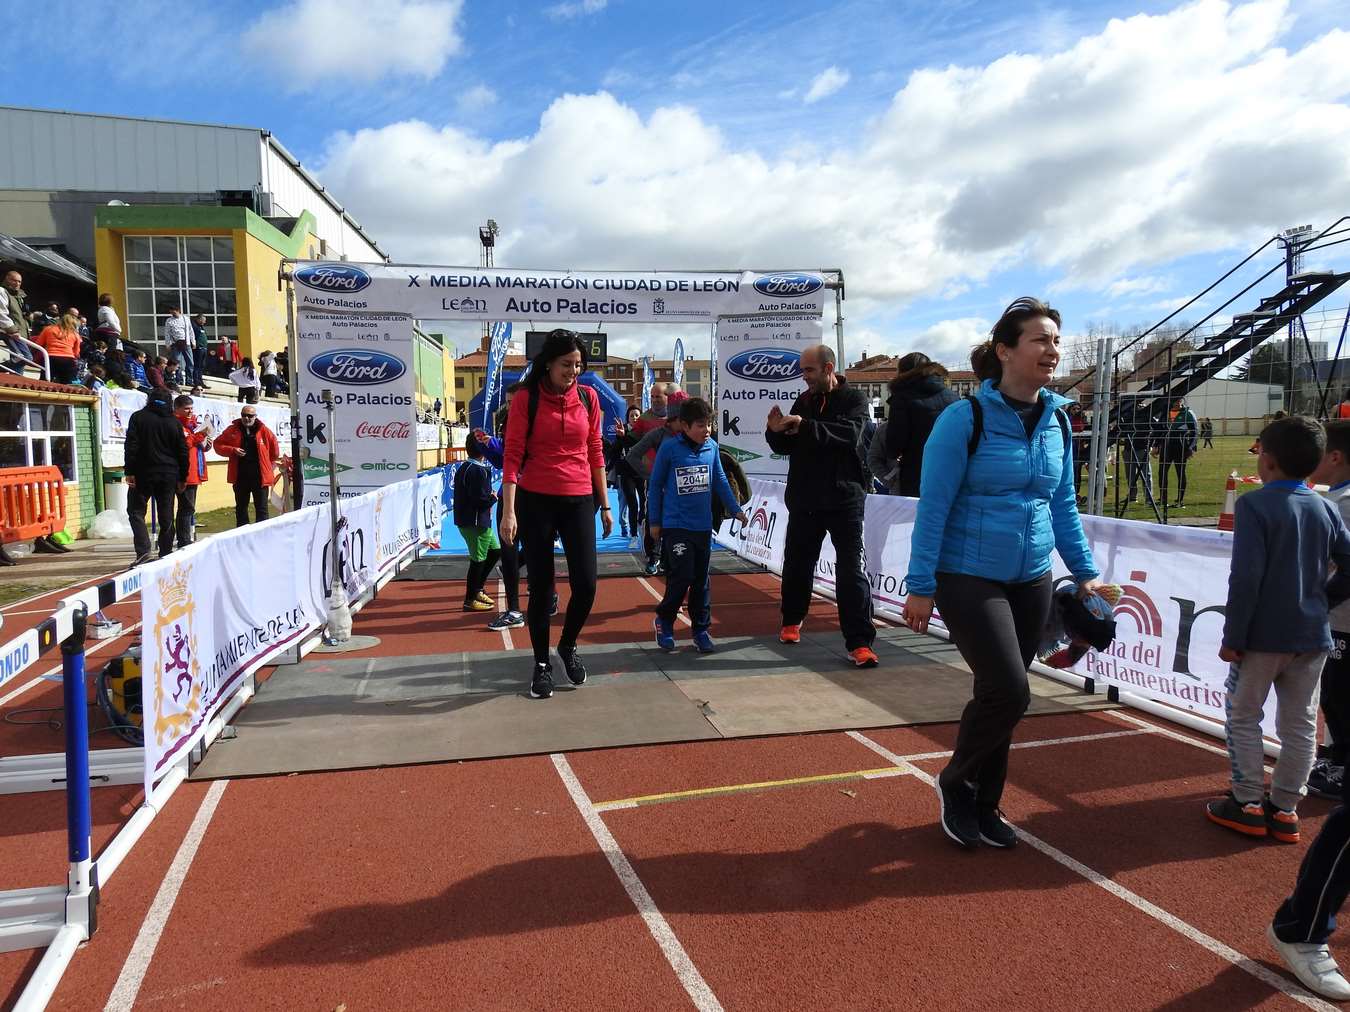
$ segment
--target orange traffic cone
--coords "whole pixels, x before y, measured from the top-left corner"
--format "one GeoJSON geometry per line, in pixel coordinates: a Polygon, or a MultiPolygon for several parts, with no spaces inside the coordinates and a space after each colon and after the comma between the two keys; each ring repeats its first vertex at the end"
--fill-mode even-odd
{"type": "Polygon", "coordinates": [[[1225,500],[1218,521],[1218,529],[1222,531],[1234,531],[1234,518],[1236,498],[1236,486],[1238,482],[1238,475],[1234,470],[1228,478],[1226,484],[1225,500]]]}

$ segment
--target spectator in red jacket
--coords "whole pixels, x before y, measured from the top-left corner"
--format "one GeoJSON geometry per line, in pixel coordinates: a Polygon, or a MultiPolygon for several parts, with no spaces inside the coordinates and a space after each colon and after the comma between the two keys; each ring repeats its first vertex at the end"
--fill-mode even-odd
{"type": "Polygon", "coordinates": [[[278,440],[274,434],[258,417],[256,405],[244,404],[239,418],[231,423],[213,443],[214,451],[228,459],[227,479],[234,488],[236,516],[236,526],[248,525],[248,506],[250,497],[253,501],[256,523],[268,519],[268,493],[276,477],[273,465],[280,455],[278,440]]]}
{"type": "Polygon", "coordinates": [[[519,531],[528,568],[530,596],[527,619],[535,661],[530,691],[533,698],[548,698],[553,692],[552,667],[549,658],[549,616],[554,577],[554,539],[560,538],[567,561],[571,595],[557,649],[568,679],[577,687],[586,681],[586,669],[577,652],[577,640],[595,599],[597,570],[594,513],[601,509],[604,536],[611,534],[613,522],[608,500],[601,433],[602,411],[595,390],[581,390],[577,379],[586,368],[587,348],[574,331],[559,329],[550,332],[510,403],[505,440],[500,529],[504,543],[513,543],[519,531]]]}
{"type": "Polygon", "coordinates": [[[199,485],[209,480],[205,454],[210,445],[210,427],[208,423],[199,421],[193,413],[193,398],[187,395],[180,395],[174,399],[174,412],[182,426],[188,450],[188,473],[185,486],[177,492],[176,527],[177,548],[181,550],[195,541],[196,511],[196,499],[199,485]]]}

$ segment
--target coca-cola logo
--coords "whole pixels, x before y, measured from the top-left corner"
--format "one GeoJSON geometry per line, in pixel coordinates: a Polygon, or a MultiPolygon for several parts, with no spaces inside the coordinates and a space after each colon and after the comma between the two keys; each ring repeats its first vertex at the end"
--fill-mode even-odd
{"type": "Polygon", "coordinates": [[[355,434],[358,438],[381,439],[406,439],[411,437],[411,423],[395,421],[383,423],[373,423],[362,421],[356,427],[355,434]]]}

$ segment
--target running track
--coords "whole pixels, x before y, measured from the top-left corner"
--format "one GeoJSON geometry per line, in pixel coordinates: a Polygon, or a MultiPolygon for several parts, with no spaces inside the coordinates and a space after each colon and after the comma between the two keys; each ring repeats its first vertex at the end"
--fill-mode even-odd
{"type": "MultiPolygon", "coordinates": [[[[98,935],[76,955],[52,1008],[347,1009],[845,1008],[1326,1008],[1285,975],[1263,937],[1265,922],[1291,883],[1304,848],[1246,842],[1203,821],[1200,803],[1224,789],[1226,761],[1216,743],[1122,711],[1031,717],[1021,727],[1004,808],[1027,835],[1017,851],[960,853],[939,834],[931,780],[955,738],[950,725],[605,750],[562,755],[183,785],[104,892],[98,935]]],[[[379,654],[502,649],[502,638],[458,610],[462,587],[404,581],[390,585],[358,618],[357,630],[383,636],[379,654]]],[[[59,794],[25,796],[0,808],[0,888],[52,884],[61,874],[64,820],[59,794]]],[[[644,640],[660,579],[604,579],[587,639],[596,643],[644,640]]],[[[771,576],[716,577],[714,634],[773,634],[777,617],[771,576]]],[[[133,787],[95,790],[96,848],[140,799],[133,787]]],[[[39,955],[0,955],[0,1005],[12,1001],[39,955]]],[[[1303,809],[1309,836],[1329,806],[1310,798],[1303,809]]],[[[812,627],[832,625],[827,604],[815,605],[812,627]]],[[[34,706],[51,692],[40,686],[20,701],[34,706]]],[[[1332,946],[1349,963],[1350,945],[1332,946]]]]}

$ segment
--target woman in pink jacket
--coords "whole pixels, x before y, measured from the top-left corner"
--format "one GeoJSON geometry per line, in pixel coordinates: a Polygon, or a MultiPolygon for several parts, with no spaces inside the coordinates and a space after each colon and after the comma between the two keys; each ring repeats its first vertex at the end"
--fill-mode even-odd
{"type": "Polygon", "coordinates": [[[535,660],[529,695],[539,699],[552,696],[552,667],[549,658],[549,623],[554,576],[554,539],[560,538],[567,562],[571,595],[557,649],[566,675],[573,686],[585,683],[586,669],[576,650],[577,640],[594,603],[597,573],[594,514],[601,509],[604,536],[611,534],[613,523],[607,495],[601,436],[602,410],[596,393],[577,382],[587,363],[586,348],[574,331],[559,329],[550,332],[510,403],[505,439],[500,529],[503,544],[513,543],[519,530],[528,571],[529,601],[527,620],[535,660]]]}

